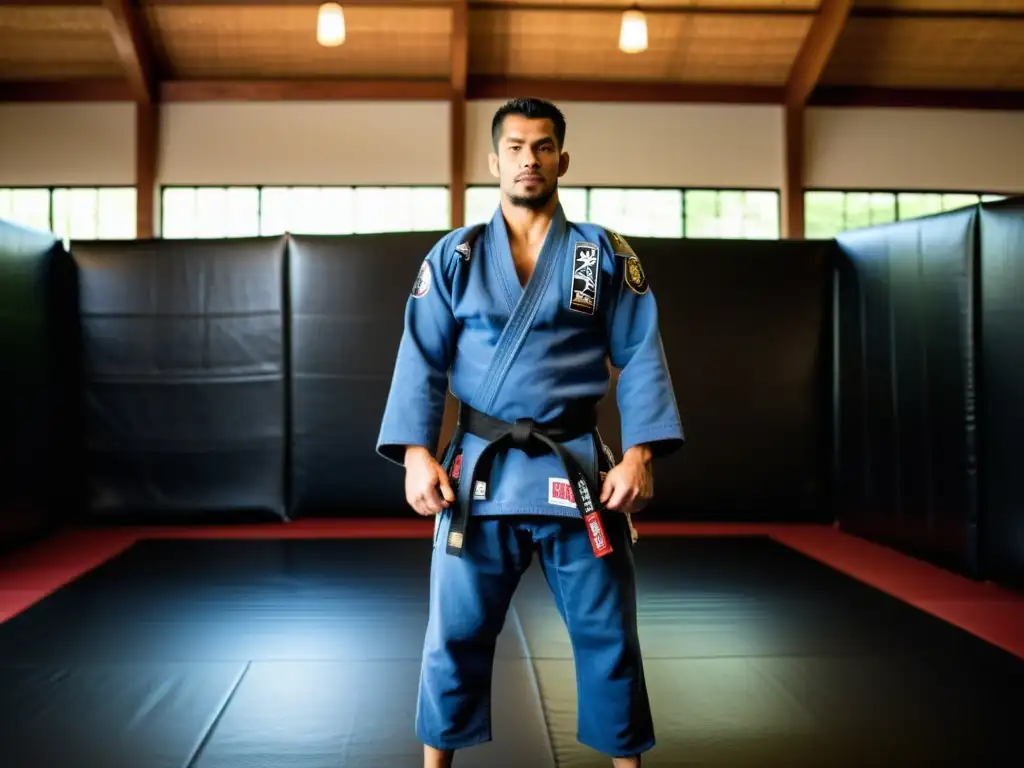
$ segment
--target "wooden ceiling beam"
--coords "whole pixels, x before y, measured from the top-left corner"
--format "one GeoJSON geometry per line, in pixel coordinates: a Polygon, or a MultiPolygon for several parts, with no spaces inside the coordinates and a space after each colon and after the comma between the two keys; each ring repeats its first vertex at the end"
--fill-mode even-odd
{"type": "MultiPolygon", "coordinates": [[[[673,84],[538,80],[493,77],[467,76],[466,100],[501,99],[526,93],[563,101],[687,103],[784,104],[784,89],[725,85],[679,85],[673,84]]],[[[450,101],[452,84],[448,80],[420,81],[387,80],[229,81],[170,80],[159,83],[160,102],[335,100],[399,100],[450,101]]],[[[1024,91],[981,91],[938,89],[914,89],[818,85],[807,100],[806,107],[829,107],[961,109],[1024,111],[1024,91]]],[[[120,102],[134,100],[133,90],[127,80],[0,81],[0,102],[120,102]]]]}
{"type": "Polygon", "coordinates": [[[785,88],[783,124],[784,132],[784,174],[781,192],[782,214],[782,237],[800,239],[804,237],[805,119],[805,105],[817,85],[848,18],[854,0],[822,0],[815,18],[794,61],[785,88]]]}
{"type": "Polygon", "coordinates": [[[0,81],[0,102],[38,103],[43,102],[113,102],[134,101],[134,96],[131,85],[125,80],[98,79],[94,80],[41,81],[28,80],[20,81],[0,81]]]}
{"type": "Polygon", "coordinates": [[[1024,91],[926,89],[849,86],[829,86],[817,86],[807,102],[807,106],[830,107],[900,108],[1019,111],[1024,110],[1024,91]]]}
{"type": "Polygon", "coordinates": [[[109,13],[112,39],[137,102],[147,104],[158,100],[157,72],[152,48],[145,25],[138,7],[130,0],[104,0],[103,5],[109,13]]]}

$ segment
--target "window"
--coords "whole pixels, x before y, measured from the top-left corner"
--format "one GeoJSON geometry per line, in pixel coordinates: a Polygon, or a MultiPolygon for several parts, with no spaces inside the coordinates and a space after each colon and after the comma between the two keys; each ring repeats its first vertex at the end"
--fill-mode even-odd
{"type": "Polygon", "coordinates": [[[778,239],[780,231],[780,212],[779,193],[770,191],[715,190],[686,190],[685,195],[685,236],[692,238],[763,239],[778,239]]]}
{"type": "Polygon", "coordinates": [[[677,238],[683,237],[683,190],[659,190],[599,188],[590,190],[589,209],[590,220],[625,235],[650,237],[677,238]]]}
{"type": "Polygon", "coordinates": [[[212,238],[280,235],[286,232],[297,234],[341,234],[448,230],[450,220],[448,189],[444,187],[168,187],[163,190],[162,232],[165,238],[212,238]]]}
{"type": "Polygon", "coordinates": [[[132,239],[136,237],[136,191],[134,187],[118,188],[12,188],[0,189],[0,218],[27,227],[48,231],[65,240],[116,239],[132,239]]]}
{"type": "Polygon", "coordinates": [[[947,193],[840,191],[807,191],[805,195],[805,236],[814,239],[829,239],[847,230],[911,219],[970,206],[983,202],[1002,199],[999,195],[968,193],[947,193]]]}
{"type": "MultiPolygon", "coordinates": [[[[778,191],[738,190],[702,190],[560,187],[559,196],[569,221],[591,222],[606,226],[623,234],[644,237],[679,238],[683,237],[708,238],[778,239],[780,229],[780,200],[778,191]]],[[[466,196],[466,222],[472,223],[490,220],[500,195],[497,187],[469,187],[466,196]]]]}

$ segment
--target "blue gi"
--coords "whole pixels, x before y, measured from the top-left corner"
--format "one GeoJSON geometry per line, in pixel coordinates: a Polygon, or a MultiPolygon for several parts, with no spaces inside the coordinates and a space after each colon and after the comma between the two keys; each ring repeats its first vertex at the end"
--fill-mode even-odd
{"type": "Polygon", "coordinates": [[[601,516],[612,554],[596,557],[583,515],[597,507],[601,477],[613,460],[597,433],[595,407],[609,387],[608,361],[620,370],[617,392],[623,450],[644,442],[659,456],[681,447],[683,431],[658,327],[656,303],[637,255],[623,238],[596,225],[567,222],[559,205],[532,275],[524,288],[518,279],[500,207],[488,225],[456,229],[439,240],[422,263],[405,310],[405,325],[376,450],[384,457],[402,465],[406,445],[437,448],[447,387],[460,403],[460,424],[444,458],[458,501],[437,519],[431,575],[430,614],[423,657],[416,731],[423,743],[441,749],[459,749],[490,740],[489,699],[493,653],[514,589],[536,550],[574,648],[578,682],[578,741],[612,757],[636,754],[653,747],[654,737],[637,634],[630,524],[624,515],[607,511],[601,516]]]}

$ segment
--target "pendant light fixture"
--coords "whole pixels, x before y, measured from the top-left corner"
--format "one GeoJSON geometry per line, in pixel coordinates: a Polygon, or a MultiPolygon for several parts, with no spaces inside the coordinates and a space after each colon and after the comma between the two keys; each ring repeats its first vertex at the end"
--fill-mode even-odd
{"type": "Polygon", "coordinates": [[[639,53],[645,51],[648,45],[648,34],[645,16],[641,11],[634,9],[623,12],[621,21],[619,41],[619,49],[623,52],[629,54],[639,53]]]}
{"type": "Polygon", "coordinates": [[[327,47],[335,47],[344,43],[346,38],[346,32],[344,14],[341,5],[335,2],[328,2],[321,5],[319,9],[317,23],[317,40],[320,45],[327,47]]]}

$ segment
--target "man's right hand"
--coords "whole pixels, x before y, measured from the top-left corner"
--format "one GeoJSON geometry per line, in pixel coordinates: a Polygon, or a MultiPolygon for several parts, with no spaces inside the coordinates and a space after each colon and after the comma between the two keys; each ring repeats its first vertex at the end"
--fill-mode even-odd
{"type": "Polygon", "coordinates": [[[407,502],[420,516],[435,516],[456,500],[447,474],[444,469],[427,449],[411,445],[406,451],[404,464],[406,471],[405,485],[407,502]]]}

